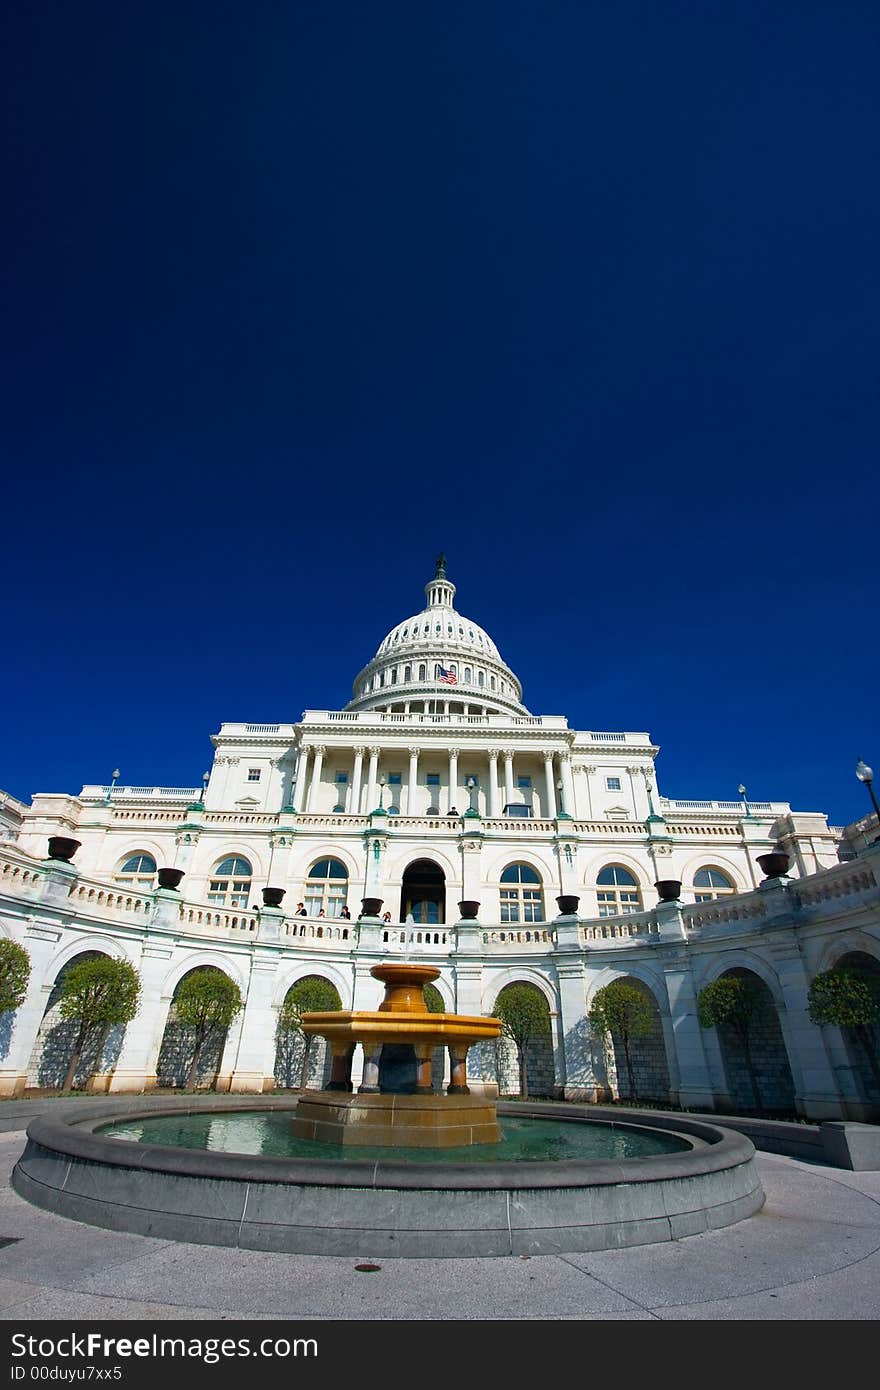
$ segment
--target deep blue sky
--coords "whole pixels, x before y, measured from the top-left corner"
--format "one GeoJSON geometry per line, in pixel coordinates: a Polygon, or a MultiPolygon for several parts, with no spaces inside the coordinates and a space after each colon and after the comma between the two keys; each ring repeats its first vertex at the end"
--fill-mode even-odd
{"type": "Polygon", "coordinates": [[[844,823],[871,808],[852,771],[858,755],[878,765],[878,478],[880,11],[875,3],[488,1],[116,4],[51,0],[9,12],[1,84],[9,137],[4,180],[4,648],[10,655],[0,785],[20,797],[106,780],[115,765],[129,783],[198,784],[220,721],[296,719],[306,707],[339,708],[387,629],[420,607],[437,550],[445,549],[460,608],[492,633],[534,712],[566,714],[575,728],[648,730],[660,746],[660,790],[671,796],[781,798],[844,823]]]}

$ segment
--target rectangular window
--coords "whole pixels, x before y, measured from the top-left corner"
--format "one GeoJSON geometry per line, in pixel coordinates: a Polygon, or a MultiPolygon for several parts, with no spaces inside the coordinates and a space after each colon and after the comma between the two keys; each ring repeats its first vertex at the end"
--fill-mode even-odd
{"type": "Polygon", "coordinates": [[[504,809],[504,814],[510,817],[531,818],[531,808],[523,804],[507,804],[504,809]]]}
{"type": "Polygon", "coordinates": [[[526,790],[530,790],[532,786],[532,779],[528,776],[521,776],[517,778],[517,785],[519,789],[526,790]]]}
{"type": "Polygon", "coordinates": [[[335,780],[336,784],[344,785],[348,785],[348,774],[345,772],[337,772],[335,775],[335,780]]]}
{"type": "Polygon", "coordinates": [[[258,768],[249,768],[247,780],[250,782],[259,782],[261,777],[261,770],[258,768]]]}
{"type": "Polygon", "coordinates": [[[392,774],[394,773],[388,775],[388,782],[390,786],[400,785],[402,781],[402,777],[401,774],[392,774]]]}
{"type": "Polygon", "coordinates": [[[426,785],[429,787],[440,787],[440,775],[437,773],[428,773],[426,777],[426,785]]]}
{"type": "Polygon", "coordinates": [[[619,777],[606,777],[606,788],[610,791],[621,791],[621,782],[619,777]]]}

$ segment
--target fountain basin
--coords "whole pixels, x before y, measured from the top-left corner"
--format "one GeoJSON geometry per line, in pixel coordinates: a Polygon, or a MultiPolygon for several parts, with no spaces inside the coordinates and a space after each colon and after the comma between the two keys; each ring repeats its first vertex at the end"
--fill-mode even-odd
{"type": "Polygon", "coordinates": [[[165,1114],[224,1114],[237,1110],[292,1110],[289,1101],[243,1098],[237,1107],[228,1096],[212,1096],[166,1110],[99,1108],[83,1121],[39,1117],[28,1128],[28,1143],[13,1172],[12,1185],[23,1198],[60,1215],[110,1229],[215,1245],[309,1254],[438,1257],[526,1255],[590,1251],[671,1240],[732,1224],[759,1211],[765,1199],[755,1169],[753,1144],[740,1134],[680,1115],[632,1111],[624,1119],[619,1111],[589,1106],[498,1105],[498,1113],[550,1117],[564,1125],[602,1122],[683,1135],[691,1145],[686,1152],[616,1161],[436,1163],[408,1164],[394,1161],[282,1159],[126,1142],[94,1133],[102,1124],[165,1114]]]}

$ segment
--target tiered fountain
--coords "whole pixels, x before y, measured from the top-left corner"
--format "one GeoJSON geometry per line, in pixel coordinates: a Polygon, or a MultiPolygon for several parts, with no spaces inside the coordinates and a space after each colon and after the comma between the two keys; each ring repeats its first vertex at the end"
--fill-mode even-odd
{"type": "Polygon", "coordinates": [[[331,1078],[326,1090],[306,1093],[299,1102],[291,1127],[295,1137],[344,1144],[407,1147],[454,1147],[498,1142],[502,1138],[493,1101],[471,1095],[467,1083],[466,1059],[469,1048],[476,1042],[498,1038],[502,1022],[497,1018],[429,1013],[424,1000],[424,985],[440,975],[438,968],[419,964],[397,963],[371,967],[371,975],[385,984],[385,997],[376,1012],[338,1011],[303,1015],[303,1031],[324,1037],[332,1050],[331,1078]],[[445,1095],[433,1092],[431,1072],[434,1049],[449,1047],[452,1077],[445,1095]],[[352,1057],[356,1044],[363,1046],[365,1060],[363,1080],[356,1095],[339,1094],[352,1091],[351,1075],[352,1057]]]}

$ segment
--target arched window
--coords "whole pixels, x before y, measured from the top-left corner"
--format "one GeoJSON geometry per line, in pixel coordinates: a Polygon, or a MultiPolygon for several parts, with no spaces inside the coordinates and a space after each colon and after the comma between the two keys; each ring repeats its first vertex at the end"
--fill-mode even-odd
{"type": "Polygon", "coordinates": [[[308,916],[316,916],[323,910],[326,917],[339,917],[346,902],[348,890],[348,873],[344,864],[333,858],[325,858],[314,864],[309,871],[305,886],[305,904],[308,916]]]}
{"type": "Polygon", "coordinates": [[[426,663],[421,663],[418,668],[418,677],[419,681],[426,681],[426,663]]]}
{"type": "Polygon", "coordinates": [[[411,664],[407,664],[404,668],[404,682],[410,682],[412,678],[412,668],[411,664]]]}
{"type": "Polygon", "coordinates": [[[501,875],[500,906],[500,922],[505,923],[527,922],[531,923],[544,921],[542,882],[537,870],[524,863],[514,863],[506,868],[501,875]]]}
{"type": "Polygon", "coordinates": [[[156,872],[156,862],[153,856],[145,852],[137,852],[125,859],[115,874],[115,881],[125,884],[134,888],[147,890],[153,887],[153,877],[156,872]]]}
{"type": "Polygon", "coordinates": [[[735,891],[734,885],[728,876],[717,868],[707,866],[699,869],[694,876],[695,902],[709,901],[720,896],[731,894],[735,891]]]}
{"type": "Polygon", "coordinates": [[[472,670],[470,666],[465,666],[464,671],[464,683],[471,683],[472,679],[472,670]]]}
{"type": "Polygon", "coordinates": [[[640,893],[637,881],[630,871],[618,865],[610,865],[602,869],[597,878],[598,916],[605,917],[624,915],[640,911],[642,906],[640,893]]]}
{"type": "Polygon", "coordinates": [[[478,670],[478,684],[481,688],[485,686],[485,674],[483,670],[478,670]]]}
{"type": "Polygon", "coordinates": [[[239,856],[231,856],[226,858],[217,865],[209,882],[208,903],[239,908],[248,906],[253,871],[250,863],[246,858],[239,856]]]}

